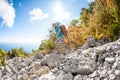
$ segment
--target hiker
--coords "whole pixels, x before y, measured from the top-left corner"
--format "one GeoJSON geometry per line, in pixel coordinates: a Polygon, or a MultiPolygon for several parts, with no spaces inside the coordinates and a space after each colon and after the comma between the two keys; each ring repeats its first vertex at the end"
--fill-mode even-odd
{"type": "Polygon", "coordinates": [[[64,34],[63,33],[59,22],[55,23],[53,23],[52,26],[53,27],[56,34],[57,38],[54,42],[55,46],[55,49],[57,50],[57,54],[58,53],[66,54],[65,51],[64,37],[64,34]]]}

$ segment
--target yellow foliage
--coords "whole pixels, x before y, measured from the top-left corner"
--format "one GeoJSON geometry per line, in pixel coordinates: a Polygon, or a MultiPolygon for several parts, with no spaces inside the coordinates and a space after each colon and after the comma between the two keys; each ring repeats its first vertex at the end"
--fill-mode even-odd
{"type": "Polygon", "coordinates": [[[84,28],[81,27],[71,26],[68,28],[68,35],[70,47],[75,48],[76,48],[82,45],[85,41],[87,37],[83,35],[85,35],[86,34],[84,28]]]}

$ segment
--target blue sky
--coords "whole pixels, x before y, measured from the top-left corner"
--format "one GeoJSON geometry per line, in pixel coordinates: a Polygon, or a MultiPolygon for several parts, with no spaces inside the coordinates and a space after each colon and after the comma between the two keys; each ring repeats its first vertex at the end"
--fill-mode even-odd
{"type": "Polygon", "coordinates": [[[54,22],[58,21],[63,24],[64,24],[68,27],[69,24],[72,19],[80,18],[79,17],[80,13],[80,9],[84,7],[88,7],[89,2],[94,1],[92,0],[7,0],[0,0],[0,43],[12,43],[29,44],[40,44],[41,40],[47,38],[49,28],[50,30],[51,28],[51,24],[54,22]]]}

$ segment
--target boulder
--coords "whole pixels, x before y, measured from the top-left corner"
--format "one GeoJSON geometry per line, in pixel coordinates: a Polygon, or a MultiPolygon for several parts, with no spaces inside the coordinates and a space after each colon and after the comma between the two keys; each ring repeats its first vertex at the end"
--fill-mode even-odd
{"type": "Polygon", "coordinates": [[[116,76],[119,76],[120,74],[120,70],[116,70],[115,73],[116,76]]]}
{"type": "Polygon", "coordinates": [[[102,72],[100,74],[100,78],[105,78],[108,74],[107,75],[107,70],[105,69],[106,70],[102,70],[102,72]]]}
{"type": "Polygon", "coordinates": [[[108,63],[112,63],[115,62],[115,58],[111,58],[107,57],[106,59],[105,57],[105,61],[110,62],[108,63]]]}
{"type": "MultiPolygon", "coordinates": [[[[47,73],[49,74],[43,74],[40,78],[39,76],[38,80],[55,80],[55,77],[53,73],[51,72],[47,73]]],[[[62,79],[61,78],[61,80],[62,80],[62,79]]]]}
{"type": "Polygon", "coordinates": [[[105,48],[101,46],[94,48],[94,53],[95,51],[96,55],[103,54],[101,53],[105,52],[105,48]]]}
{"type": "Polygon", "coordinates": [[[96,45],[96,41],[94,37],[90,36],[89,36],[87,40],[89,47],[95,47],[96,45]]]}
{"type": "Polygon", "coordinates": [[[82,76],[80,75],[76,75],[74,78],[74,80],[82,80],[82,76]]]}
{"type": "Polygon", "coordinates": [[[90,36],[89,36],[87,40],[83,46],[81,47],[84,49],[88,49],[90,47],[94,47],[98,45],[98,43],[96,43],[96,41],[94,37],[90,36]]]}
{"type": "Polygon", "coordinates": [[[45,56],[41,53],[36,53],[35,56],[34,60],[35,59],[43,59],[44,57],[45,56]]]}
{"type": "Polygon", "coordinates": [[[114,74],[110,74],[109,77],[110,79],[108,80],[115,80],[115,78],[116,78],[114,74]]]}
{"type": "Polygon", "coordinates": [[[66,73],[62,71],[55,79],[56,80],[73,80],[73,76],[70,72],[66,73]]]}
{"type": "Polygon", "coordinates": [[[5,65],[4,71],[10,73],[11,73],[11,68],[10,70],[9,66],[5,65]]]}
{"type": "Polygon", "coordinates": [[[92,78],[97,76],[98,75],[97,71],[94,71],[93,73],[88,76],[92,78]]]}
{"type": "Polygon", "coordinates": [[[50,54],[47,59],[47,64],[50,68],[59,67],[60,65],[60,64],[64,58],[64,56],[59,54],[50,54]]]}
{"type": "Polygon", "coordinates": [[[67,72],[71,71],[69,72],[76,74],[83,74],[81,75],[89,74],[95,71],[96,67],[96,65],[94,61],[88,60],[88,63],[85,59],[81,60],[83,59],[71,59],[67,61],[66,62],[63,66],[62,66],[64,71],[67,72]]]}

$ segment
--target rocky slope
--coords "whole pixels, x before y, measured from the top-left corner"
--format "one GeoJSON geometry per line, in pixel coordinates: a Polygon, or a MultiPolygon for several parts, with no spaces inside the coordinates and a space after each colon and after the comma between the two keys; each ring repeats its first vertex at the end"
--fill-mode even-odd
{"type": "Polygon", "coordinates": [[[36,53],[36,55],[32,57],[26,58],[17,58],[9,59],[7,60],[8,64],[0,67],[0,80],[120,80],[120,39],[117,40],[117,41],[105,44],[101,46],[98,46],[98,44],[99,43],[96,43],[94,39],[91,39],[87,41],[84,46],[73,52],[73,51],[68,52],[67,55],[57,54],[53,53],[46,55],[44,55],[40,53],[36,53]],[[93,44],[92,48],[89,47],[93,44]],[[97,46],[99,47],[95,47],[93,46],[97,46]]]}

